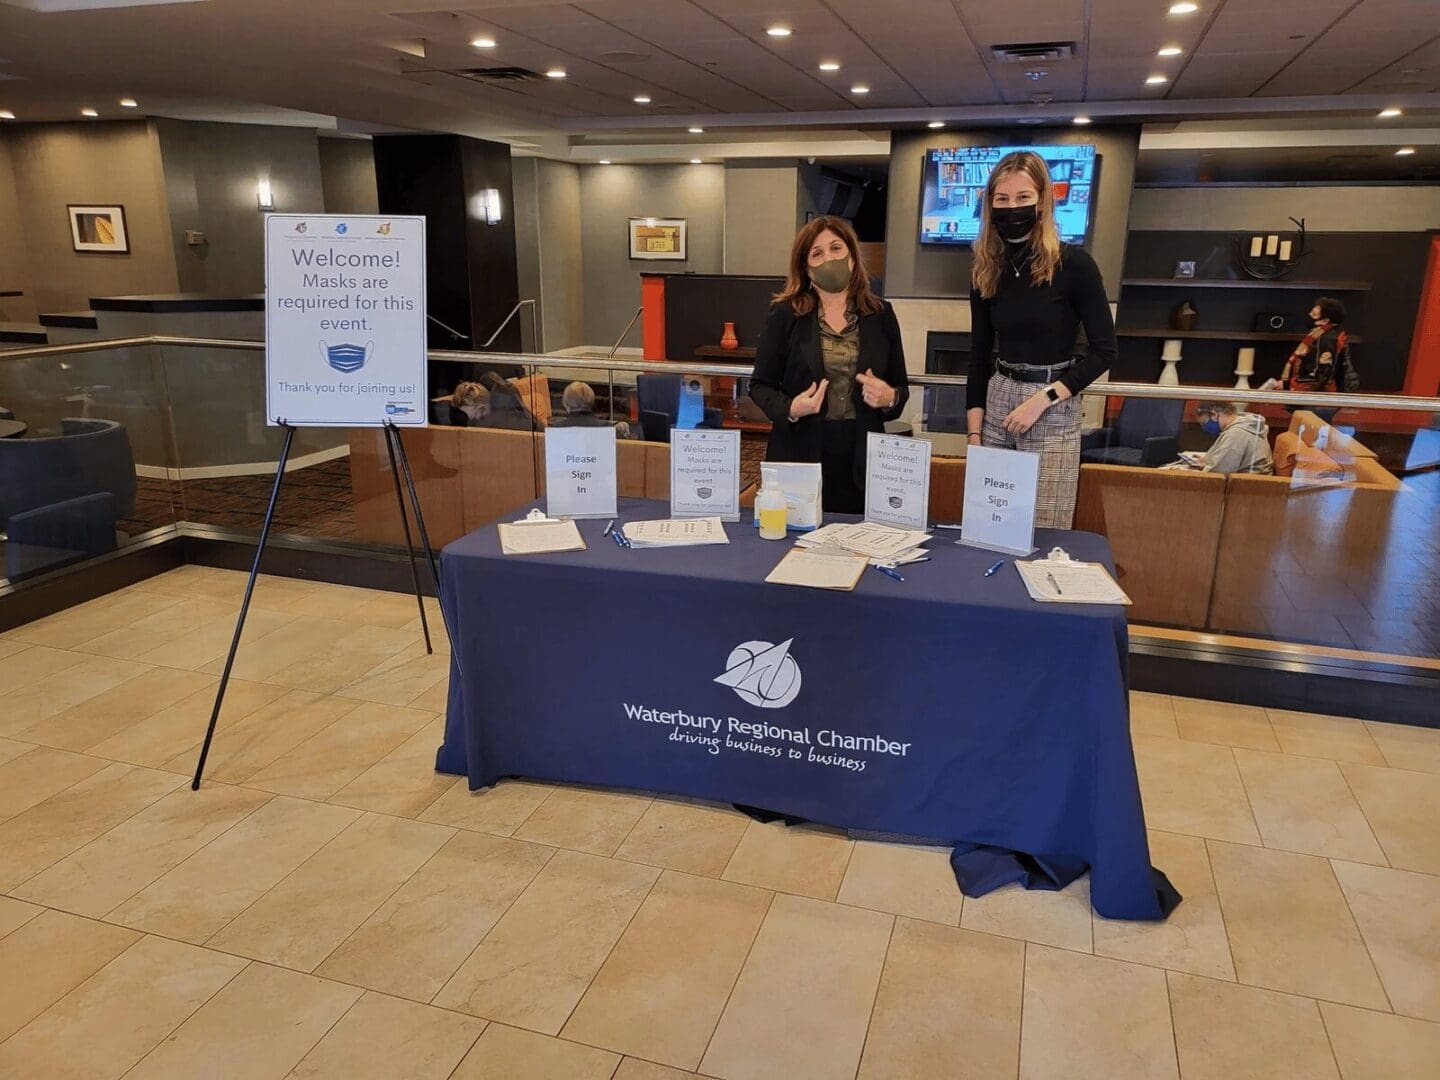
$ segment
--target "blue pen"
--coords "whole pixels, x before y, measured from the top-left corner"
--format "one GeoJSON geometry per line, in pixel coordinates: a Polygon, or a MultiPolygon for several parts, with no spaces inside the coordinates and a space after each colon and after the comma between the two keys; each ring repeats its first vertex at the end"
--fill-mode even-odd
{"type": "Polygon", "coordinates": [[[899,582],[904,582],[905,578],[897,571],[890,567],[882,565],[876,565],[874,568],[883,574],[899,582]]]}
{"type": "Polygon", "coordinates": [[[611,535],[617,546],[623,549],[629,548],[630,544],[619,529],[617,529],[611,533],[611,535]]]}
{"type": "Polygon", "coordinates": [[[1004,564],[1004,559],[998,560],[985,571],[983,576],[986,577],[993,576],[1004,564]]]}

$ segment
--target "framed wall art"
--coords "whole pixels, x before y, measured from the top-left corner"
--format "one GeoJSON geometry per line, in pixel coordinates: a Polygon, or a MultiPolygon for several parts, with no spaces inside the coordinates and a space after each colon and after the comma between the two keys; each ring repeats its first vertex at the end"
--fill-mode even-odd
{"type": "Polygon", "coordinates": [[[128,254],[130,250],[123,205],[68,205],[73,250],[77,252],[90,252],[128,254]]]}
{"type": "Polygon", "coordinates": [[[688,256],[687,219],[655,218],[629,218],[629,255],[630,259],[684,261],[688,256]]]}

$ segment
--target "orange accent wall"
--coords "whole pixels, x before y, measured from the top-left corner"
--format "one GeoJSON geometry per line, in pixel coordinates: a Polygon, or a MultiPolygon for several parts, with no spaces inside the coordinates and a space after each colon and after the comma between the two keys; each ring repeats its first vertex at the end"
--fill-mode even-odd
{"type": "Polygon", "coordinates": [[[662,361],[666,359],[665,312],[665,277],[660,275],[642,275],[642,333],[643,359],[647,361],[662,361]]]}
{"type": "Polygon", "coordinates": [[[1406,395],[1423,396],[1440,396],[1440,235],[1432,235],[1429,255],[1403,391],[1406,395]]]}

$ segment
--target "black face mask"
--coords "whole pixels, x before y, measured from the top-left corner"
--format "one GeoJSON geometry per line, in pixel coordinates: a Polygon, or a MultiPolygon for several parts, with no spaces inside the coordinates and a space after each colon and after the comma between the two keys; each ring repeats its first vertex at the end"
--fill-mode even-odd
{"type": "Polygon", "coordinates": [[[1037,208],[1034,204],[1026,206],[991,208],[990,219],[992,224],[1002,238],[1011,243],[1018,243],[1028,238],[1035,226],[1037,219],[1037,208]]]}

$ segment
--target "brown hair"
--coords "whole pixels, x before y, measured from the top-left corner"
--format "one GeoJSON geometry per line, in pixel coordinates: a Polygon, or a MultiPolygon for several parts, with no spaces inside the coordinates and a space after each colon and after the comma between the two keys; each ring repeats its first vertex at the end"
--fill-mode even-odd
{"type": "Polygon", "coordinates": [[[783,290],[773,297],[774,304],[788,303],[797,316],[808,315],[816,309],[816,297],[811,285],[808,263],[809,252],[819,235],[826,231],[834,232],[848,248],[852,266],[851,277],[847,290],[848,299],[859,315],[871,315],[883,310],[883,302],[871,289],[869,277],[860,255],[858,238],[852,226],[841,218],[821,215],[806,223],[796,235],[790,256],[786,284],[783,290]]]}
{"type": "Polygon", "coordinates": [[[995,166],[986,185],[982,209],[981,230],[973,248],[972,283],[983,299],[994,298],[1006,258],[1007,243],[991,225],[991,212],[995,189],[1000,181],[1016,173],[1024,174],[1034,185],[1038,195],[1036,225],[1030,243],[1033,254],[1031,280],[1034,285],[1050,284],[1061,259],[1061,245],[1054,217],[1054,189],[1044,159],[1032,151],[1022,150],[1005,155],[995,166]]]}

